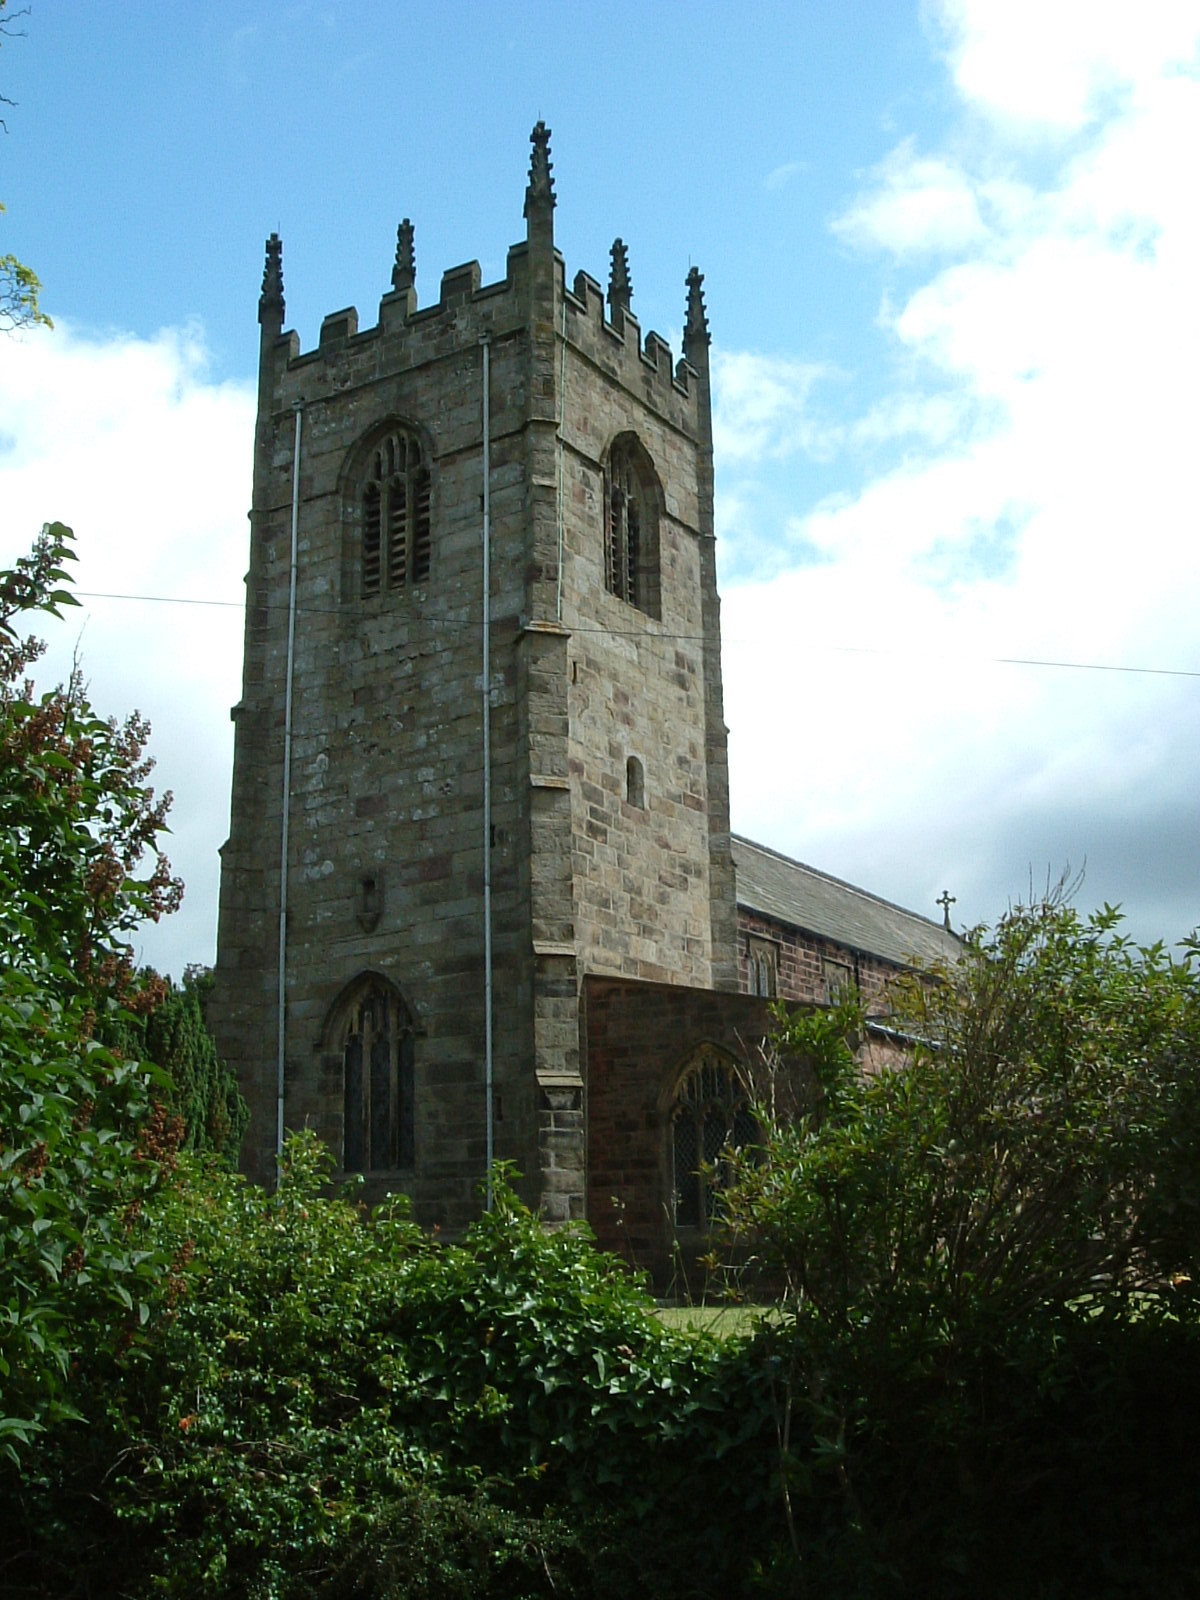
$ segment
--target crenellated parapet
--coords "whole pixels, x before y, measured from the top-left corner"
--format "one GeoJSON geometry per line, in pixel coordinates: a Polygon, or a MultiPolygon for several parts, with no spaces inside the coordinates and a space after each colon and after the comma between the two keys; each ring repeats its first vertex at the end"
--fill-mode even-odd
{"type": "Polygon", "coordinates": [[[349,356],[369,365],[371,345],[386,347],[385,364],[414,366],[445,351],[447,343],[503,336],[525,327],[545,328],[549,322],[587,362],[689,432],[700,425],[698,369],[707,364],[707,326],[696,268],[689,273],[684,352],[677,360],[666,340],[654,330],[644,334],[633,310],[628,248],[620,237],[613,242],[608,289],[584,270],[569,284],[564,259],[553,246],[554,191],[548,129],[539,121],[531,136],[532,153],[524,207],[528,237],[509,248],[504,279],[484,285],[478,260],[455,265],[442,273],[437,299],[425,307],[417,304],[415,230],[409,217],[398,224],[389,290],[382,295],[375,324],[360,329],[357,307],[344,307],[324,317],[316,346],[304,351],[295,332],[283,332],[282,246],[277,234],[269,238],[259,314],[263,325],[264,366],[271,366],[277,381],[299,363],[309,370],[325,361],[341,367],[349,356]]]}
{"type": "Polygon", "coordinates": [[[640,322],[623,296],[614,302],[609,292],[612,315],[606,313],[606,294],[600,283],[585,271],[578,272],[570,289],[564,288],[567,340],[593,363],[649,403],[672,414],[678,410],[680,398],[691,401],[693,410],[697,399],[696,368],[684,357],[675,360],[669,343],[653,329],[643,337],[640,322]]]}

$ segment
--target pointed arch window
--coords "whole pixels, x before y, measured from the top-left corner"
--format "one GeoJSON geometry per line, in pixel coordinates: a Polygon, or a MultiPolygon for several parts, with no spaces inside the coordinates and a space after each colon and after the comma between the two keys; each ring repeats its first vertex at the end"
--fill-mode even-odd
{"type": "Polygon", "coordinates": [[[413,1031],[410,1015],[396,990],[379,978],[371,978],[355,986],[343,1004],[334,1042],[340,1052],[343,1077],[343,1171],[369,1173],[413,1166],[414,1160],[413,1031]]]}
{"type": "Polygon", "coordinates": [[[750,934],[747,941],[747,957],[750,981],[749,992],[754,995],[773,999],[777,992],[777,969],[778,955],[776,943],[750,934]]]}
{"type": "Polygon", "coordinates": [[[733,1058],[709,1044],[701,1047],[682,1070],[673,1108],[671,1126],[672,1209],[676,1227],[702,1229],[711,1222],[722,1178],[721,1158],[724,1151],[757,1143],[761,1137],[733,1058]]]}
{"type": "Polygon", "coordinates": [[[362,538],[360,589],[364,598],[426,582],[430,575],[432,549],[430,476],[418,437],[408,430],[396,428],[377,441],[369,455],[360,500],[362,538]]]}
{"type": "Polygon", "coordinates": [[[623,434],[613,443],[605,473],[605,584],[610,593],[654,617],[661,616],[659,556],[659,493],[656,475],[649,456],[635,435],[623,434]]]}

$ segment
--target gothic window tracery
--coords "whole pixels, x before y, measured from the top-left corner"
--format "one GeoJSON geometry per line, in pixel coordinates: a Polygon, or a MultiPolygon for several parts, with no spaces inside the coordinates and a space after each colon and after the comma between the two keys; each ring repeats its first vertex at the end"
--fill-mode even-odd
{"type": "Polygon", "coordinates": [[[407,429],[395,428],[376,442],[369,455],[361,495],[361,594],[367,597],[425,582],[431,573],[430,476],[418,438],[407,429]]]}
{"type": "Polygon", "coordinates": [[[605,584],[610,593],[654,617],[661,615],[659,559],[658,493],[653,464],[634,434],[623,434],[613,443],[605,473],[605,584]]]}
{"type": "Polygon", "coordinates": [[[712,1045],[701,1046],[681,1072],[673,1110],[671,1125],[672,1209],[676,1228],[704,1228],[711,1222],[722,1178],[721,1159],[723,1152],[757,1142],[760,1134],[733,1059],[712,1045]]]}
{"type": "Polygon", "coordinates": [[[375,976],[354,986],[342,1004],[334,1041],[341,1057],[343,1081],[343,1171],[370,1173],[414,1165],[413,1032],[410,1015],[396,990],[375,976]]]}

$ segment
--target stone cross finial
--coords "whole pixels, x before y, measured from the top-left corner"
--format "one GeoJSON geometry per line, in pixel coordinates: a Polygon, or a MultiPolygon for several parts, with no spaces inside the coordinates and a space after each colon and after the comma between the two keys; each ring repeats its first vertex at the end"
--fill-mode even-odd
{"type": "Polygon", "coordinates": [[[684,356],[695,365],[697,357],[702,349],[706,351],[711,341],[702,291],[703,276],[694,265],[687,275],[687,308],[683,344],[684,356]]]}
{"type": "Polygon", "coordinates": [[[278,233],[273,232],[266,242],[266,256],[258,312],[260,324],[269,317],[277,318],[281,325],[285,310],[282,269],[282,243],[278,233]]]}
{"type": "Polygon", "coordinates": [[[391,276],[393,291],[400,292],[413,288],[415,281],[415,257],[414,230],[411,221],[406,216],[398,227],[395,260],[391,276]]]}
{"type": "Polygon", "coordinates": [[[944,927],[951,932],[950,911],[950,906],[956,903],[956,898],[950,895],[947,888],[935,903],[943,907],[944,917],[944,927]]]}
{"type": "Polygon", "coordinates": [[[556,203],[553,188],[552,167],[549,141],[551,132],[540,119],[531,133],[532,152],[529,179],[525,200],[524,215],[528,219],[532,209],[552,209],[556,203]]]}
{"type": "Polygon", "coordinates": [[[628,264],[628,249],[618,236],[611,248],[611,265],[608,295],[610,315],[614,320],[618,311],[628,312],[630,308],[632,293],[628,264]]]}

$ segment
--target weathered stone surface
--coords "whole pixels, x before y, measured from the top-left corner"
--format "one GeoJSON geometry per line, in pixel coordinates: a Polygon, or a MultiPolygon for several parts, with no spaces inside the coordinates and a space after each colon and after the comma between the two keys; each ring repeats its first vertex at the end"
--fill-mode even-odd
{"type": "MultiPolygon", "coordinates": [[[[698,990],[737,987],[737,964],[713,535],[710,397],[704,341],[676,366],[658,335],[643,336],[622,292],[609,321],[600,285],[581,273],[570,288],[554,244],[548,132],[536,129],[523,242],[510,249],[504,281],[482,286],[477,262],[444,272],[437,303],[418,308],[407,219],[377,326],[361,329],[353,307],[325,318],[315,350],[285,332],[280,249],[274,241],[264,293],[242,699],[236,711],[231,833],[224,849],[214,1027],[252,1105],[245,1164],[262,1181],[274,1174],[279,906],[292,501],[298,414],[300,446],[287,876],[284,1122],[315,1127],[340,1160],[344,1142],[341,998],[367,973],[393,985],[413,1023],[414,1159],[410,1169],[369,1173],[368,1196],[403,1187],[423,1221],[457,1228],[476,1210],[486,1154],[484,923],[485,849],[492,875],[494,1152],[523,1168],[528,1195],[556,1222],[584,1215],[588,1117],[580,991],[589,972],[698,990]],[[611,592],[606,569],[607,463],[615,440],[633,434],[651,464],[658,559],[654,617],[611,592]],[[387,581],[399,556],[364,495],[378,444],[397,428],[419,451],[428,493],[428,557],[407,536],[405,584],[387,581]],[[484,845],[483,525],[483,340],[490,364],[490,834],[484,845]],[[632,757],[645,782],[639,805],[626,792],[632,757]]],[[[400,493],[382,479],[386,506],[400,493]]]]}

